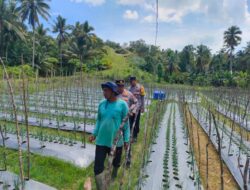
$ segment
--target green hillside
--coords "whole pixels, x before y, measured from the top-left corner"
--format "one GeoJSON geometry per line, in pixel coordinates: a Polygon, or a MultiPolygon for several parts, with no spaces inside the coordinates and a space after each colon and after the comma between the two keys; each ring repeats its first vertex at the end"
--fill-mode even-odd
{"type": "Polygon", "coordinates": [[[107,53],[104,57],[105,60],[108,60],[111,64],[111,68],[110,68],[106,70],[100,71],[100,74],[105,77],[112,79],[116,79],[121,78],[127,79],[129,76],[134,75],[138,77],[139,79],[143,79],[145,81],[149,81],[156,80],[155,76],[147,72],[141,70],[137,64],[132,60],[135,60],[138,56],[130,52],[126,54],[119,54],[115,52],[115,50],[109,47],[105,47],[107,53]]]}

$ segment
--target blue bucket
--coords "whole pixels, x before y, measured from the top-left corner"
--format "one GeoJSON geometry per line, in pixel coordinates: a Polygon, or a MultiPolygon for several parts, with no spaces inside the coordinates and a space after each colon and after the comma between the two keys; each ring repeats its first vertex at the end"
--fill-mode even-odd
{"type": "Polygon", "coordinates": [[[166,92],[158,90],[155,90],[153,94],[153,99],[158,100],[165,100],[166,98],[166,92]]]}

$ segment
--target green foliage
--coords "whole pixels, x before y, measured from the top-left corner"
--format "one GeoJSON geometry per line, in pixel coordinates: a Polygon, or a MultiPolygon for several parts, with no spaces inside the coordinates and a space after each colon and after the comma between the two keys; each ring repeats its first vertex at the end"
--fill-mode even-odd
{"type": "Polygon", "coordinates": [[[118,79],[124,79],[128,80],[129,76],[133,75],[137,76],[139,80],[142,80],[148,82],[156,81],[157,77],[148,73],[144,71],[139,68],[140,64],[143,63],[143,59],[134,54],[128,55],[124,55],[116,54],[114,50],[111,48],[106,46],[105,49],[107,53],[104,57],[104,59],[108,60],[108,62],[112,63],[112,67],[108,69],[100,71],[99,76],[102,76],[107,78],[111,80],[118,79]],[[135,63],[134,60],[138,60],[135,63]]]}
{"type": "Polygon", "coordinates": [[[30,65],[24,64],[25,65],[21,66],[18,67],[22,67],[23,70],[26,76],[30,77],[34,77],[35,75],[34,71],[30,65]]]}
{"type": "MultiPolygon", "coordinates": [[[[93,175],[92,170],[93,170],[91,166],[85,169],[82,169],[75,166],[69,163],[66,163],[60,160],[50,157],[46,157],[34,154],[31,154],[31,162],[32,164],[31,169],[31,173],[32,179],[39,181],[52,186],[58,189],[77,189],[80,184],[87,178],[87,175],[93,175]],[[81,176],[80,178],[78,177],[81,176]]],[[[17,174],[19,173],[18,160],[18,152],[14,150],[6,149],[5,148],[5,152],[7,152],[9,156],[7,162],[8,166],[8,170],[17,174]]],[[[2,148],[1,148],[0,149],[1,154],[3,150],[2,148]]],[[[26,152],[23,152],[24,156],[26,156],[26,152]]]]}
{"type": "Polygon", "coordinates": [[[230,71],[232,75],[233,69],[233,53],[235,49],[235,47],[239,45],[241,41],[241,36],[239,36],[243,33],[242,32],[238,26],[231,26],[228,30],[224,32],[224,43],[229,52],[230,62],[230,71]]]}
{"type": "Polygon", "coordinates": [[[209,48],[207,46],[203,45],[199,45],[197,48],[197,54],[196,71],[199,73],[205,73],[211,61],[211,52],[209,48]]]}
{"type": "Polygon", "coordinates": [[[142,57],[145,57],[148,53],[150,50],[150,46],[146,44],[146,42],[145,41],[141,39],[141,40],[134,41],[130,42],[129,48],[128,49],[133,52],[142,57]]]}
{"type": "Polygon", "coordinates": [[[95,70],[100,71],[110,69],[112,68],[112,64],[111,60],[107,57],[105,57],[101,59],[96,58],[88,63],[87,64],[88,66],[88,70],[95,70]]]}
{"type": "Polygon", "coordinates": [[[237,84],[238,87],[244,88],[248,86],[248,74],[246,72],[242,72],[242,71],[238,73],[237,73],[235,77],[233,78],[237,84]]]}
{"type": "Polygon", "coordinates": [[[180,73],[174,73],[170,76],[169,77],[169,82],[172,84],[187,84],[189,76],[189,75],[188,73],[184,73],[178,72],[180,73]]]}
{"type": "Polygon", "coordinates": [[[158,64],[157,68],[158,82],[161,82],[161,79],[163,75],[163,69],[161,64],[158,64]]]}
{"type": "Polygon", "coordinates": [[[195,65],[195,47],[194,49],[193,45],[188,45],[183,48],[183,49],[180,53],[180,61],[179,66],[181,71],[183,72],[192,71],[195,65]]]}
{"type": "MultiPolygon", "coordinates": [[[[48,34],[49,28],[45,28],[43,24],[39,24],[40,17],[46,20],[50,17],[50,8],[48,3],[44,0],[21,1],[18,5],[15,1],[1,1],[0,12],[0,55],[7,67],[14,66],[8,69],[12,77],[18,77],[20,74],[18,66],[23,62],[29,64],[39,69],[39,74],[44,76],[53,72],[59,75],[63,73],[72,74],[79,71],[90,72],[97,72],[111,79],[120,78],[126,78],[131,75],[137,75],[138,78],[149,81],[160,82],[164,81],[172,83],[198,85],[231,86],[235,86],[244,87],[249,86],[250,62],[250,41],[246,47],[234,54],[235,49],[241,41],[241,31],[239,27],[233,26],[227,29],[224,33],[224,49],[212,55],[210,48],[202,44],[196,47],[192,45],[185,46],[180,52],[172,49],[161,49],[160,47],[148,44],[143,40],[132,41],[127,44],[121,45],[118,43],[110,41],[103,42],[95,33],[94,27],[90,25],[88,21],[82,22],[77,22],[72,26],[68,25],[67,20],[59,15],[54,23],[51,31],[58,36],[53,37],[48,34]],[[28,30],[27,24],[32,27],[32,32],[28,30]]],[[[32,76],[33,71],[28,70],[29,75],[32,76]]]]}
{"type": "Polygon", "coordinates": [[[105,43],[105,45],[106,45],[114,49],[115,50],[120,49],[121,48],[120,44],[109,40],[108,39],[105,43]]]}
{"type": "MultiPolygon", "coordinates": [[[[211,84],[215,86],[219,86],[236,87],[237,85],[236,78],[227,71],[228,72],[218,72],[210,75],[209,77],[211,81],[211,84]]],[[[235,73],[234,75],[236,75],[235,73]]]]}
{"type": "Polygon", "coordinates": [[[100,59],[100,64],[99,68],[98,66],[99,70],[104,70],[113,68],[112,67],[112,63],[109,59],[105,58],[104,57],[101,61],[100,59]]]}
{"type": "MultiPolygon", "coordinates": [[[[23,66],[23,70],[26,76],[30,77],[34,77],[35,75],[35,73],[33,69],[30,65],[25,64],[22,66],[23,65],[11,67],[7,67],[7,71],[10,77],[14,78],[18,78],[21,77],[22,72],[22,68],[23,66]]],[[[3,76],[3,72],[4,74],[2,67],[0,70],[0,76],[3,76]]]]}
{"type": "Polygon", "coordinates": [[[44,62],[43,66],[44,64],[44,68],[42,68],[46,71],[49,71],[54,70],[56,66],[58,63],[58,59],[54,57],[49,57],[45,58],[44,62]]]}
{"type": "Polygon", "coordinates": [[[217,87],[222,86],[224,86],[224,78],[223,80],[224,77],[222,72],[216,72],[218,73],[214,73],[212,77],[211,82],[212,85],[217,87]]]}
{"type": "Polygon", "coordinates": [[[153,67],[154,63],[154,59],[150,56],[146,56],[145,61],[146,62],[142,65],[141,66],[140,68],[148,72],[153,73],[154,73],[154,65],[153,67]]]}
{"type": "Polygon", "coordinates": [[[73,69],[74,70],[75,69],[80,70],[81,64],[80,60],[75,58],[73,58],[68,61],[69,67],[73,69]]]}

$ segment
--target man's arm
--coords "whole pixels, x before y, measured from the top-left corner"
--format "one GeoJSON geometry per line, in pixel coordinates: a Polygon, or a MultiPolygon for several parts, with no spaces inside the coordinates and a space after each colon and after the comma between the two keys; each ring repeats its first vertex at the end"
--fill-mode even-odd
{"type": "Polygon", "coordinates": [[[129,93],[129,105],[130,107],[129,108],[130,110],[133,105],[134,107],[133,111],[132,109],[131,112],[132,113],[134,113],[135,114],[138,108],[137,109],[138,105],[138,101],[136,97],[130,92],[129,93]]]}
{"type": "Polygon", "coordinates": [[[95,128],[93,132],[93,136],[95,136],[95,138],[98,134],[100,126],[101,116],[100,110],[100,106],[99,104],[98,110],[96,123],[95,128]]]}
{"type": "Polygon", "coordinates": [[[132,104],[137,104],[138,102],[137,98],[131,93],[130,92],[130,97],[132,104]]]}

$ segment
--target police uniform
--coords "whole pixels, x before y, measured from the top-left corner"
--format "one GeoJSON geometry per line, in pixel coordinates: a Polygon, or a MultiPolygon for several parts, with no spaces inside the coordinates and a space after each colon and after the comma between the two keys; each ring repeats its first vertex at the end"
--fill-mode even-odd
{"type": "MultiPolygon", "coordinates": [[[[140,84],[138,83],[134,86],[130,86],[129,91],[134,95],[137,100],[137,105],[138,109],[137,118],[135,114],[130,117],[130,125],[133,125],[135,119],[136,119],[135,124],[134,130],[133,133],[133,137],[136,139],[138,135],[139,131],[140,120],[141,110],[144,110],[144,104],[145,90],[143,86],[140,84]]],[[[136,80],[136,78],[135,77],[131,77],[130,80],[136,80]]]]}

